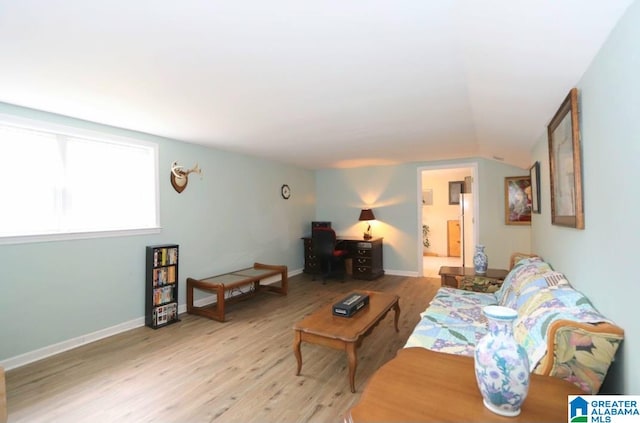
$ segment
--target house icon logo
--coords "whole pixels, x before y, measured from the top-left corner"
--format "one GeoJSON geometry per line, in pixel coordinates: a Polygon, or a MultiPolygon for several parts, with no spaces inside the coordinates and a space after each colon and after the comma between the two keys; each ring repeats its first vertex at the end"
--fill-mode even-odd
{"type": "Polygon", "coordinates": [[[588,422],[588,402],[579,395],[572,400],[569,401],[570,415],[570,423],[584,423],[588,422]]]}

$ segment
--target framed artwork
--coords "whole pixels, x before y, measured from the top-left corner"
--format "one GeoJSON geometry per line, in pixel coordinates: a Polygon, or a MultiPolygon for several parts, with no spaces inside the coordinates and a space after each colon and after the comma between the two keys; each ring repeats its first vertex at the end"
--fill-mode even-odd
{"type": "Polygon", "coordinates": [[[456,205],[460,204],[460,194],[464,192],[464,181],[449,181],[449,205],[456,205]]]}
{"type": "Polygon", "coordinates": [[[531,209],[532,213],[540,214],[541,212],[540,203],[541,199],[540,188],[540,164],[537,160],[529,170],[530,174],[531,188],[531,209]]]}
{"type": "Polygon", "coordinates": [[[584,219],[582,185],[582,172],[578,107],[578,88],[573,88],[569,93],[556,113],[548,126],[548,135],[550,166],[550,180],[552,224],[580,229],[584,229],[584,219]]]}
{"type": "Polygon", "coordinates": [[[510,225],[531,225],[532,196],[531,193],[531,180],[529,176],[518,176],[514,177],[505,177],[505,224],[510,225]]]}
{"type": "Polygon", "coordinates": [[[433,205],[433,192],[431,188],[428,188],[423,191],[422,196],[422,202],[423,206],[429,206],[433,205]]]}

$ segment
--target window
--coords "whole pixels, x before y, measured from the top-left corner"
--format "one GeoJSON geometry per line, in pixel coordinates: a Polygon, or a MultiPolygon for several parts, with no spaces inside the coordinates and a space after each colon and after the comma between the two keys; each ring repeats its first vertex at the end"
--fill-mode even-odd
{"type": "Polygon", "coordinates": [[[136,233],[157,232],[159,225],[157,175],[157,144],[95,132],[0,115],[0,155],[4,182],[0,185],[0,243],[11,243],[82,237],[125,235],[129,231],[136,233]]]}

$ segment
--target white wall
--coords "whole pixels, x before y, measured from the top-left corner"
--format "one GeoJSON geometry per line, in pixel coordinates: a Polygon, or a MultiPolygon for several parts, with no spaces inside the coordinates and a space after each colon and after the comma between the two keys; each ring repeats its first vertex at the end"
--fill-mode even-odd
{"type": "MultiPolygon", "coordinates": [[[[159,144],[161,234],[156,235],[136,236],[0,246],[0,362],[36,350],[135,321],[140,321],[144,314],[144,275],[145,245],[174,242],[180,245],[179,292],[180,305],[185,303],[185,279],[190,276],[204,277],[252,265],[254,261],[287,265],[291,271],[301,270],[303,261],[303,253],[301,240],[315,214],[315,178],[313,172],[247,156],[228,153],[195,145],[86,122],[0,103],[0,112],[35,118],[128,136],[138,136],[159,144]],[[169,182],[170,163],[176,160],[188,166],[198,162],[204,172],[202,179],[196,175],[191,175],[188,187],[180,195],[174,191],[169,182]],[[291,199],[283,200],[280,196],[280,188],[286,182],[292,189],[291,199]]],[[[127,207],[127,204],[117,204],[113,207],[127,207]]]]}
{"type": "MultiPolygon", "coordinates": [[[[578,84],[582,141],[585,230],[577,230],[551,225],[548,152],[546,135],[541,136],[533,151],[534,159],[541,162],[542,214],[534,216],[532,243],[533,249],[543,255],[556,269],[566,273],[571,283],[586,294],[603,314],[612,319],[625,330],[625,340],[603,389],[608,392],[640,395],[640,323],[637,300],[640,292],[636,267],[638,238],[640,234],[640,222],[635,213],[640,207],[640,168],[638,161],[640,152],[640,2],[635,2],[628,10],[578,84]]],[[[550,110],[549,120],[556,111],[550,110]]]]}

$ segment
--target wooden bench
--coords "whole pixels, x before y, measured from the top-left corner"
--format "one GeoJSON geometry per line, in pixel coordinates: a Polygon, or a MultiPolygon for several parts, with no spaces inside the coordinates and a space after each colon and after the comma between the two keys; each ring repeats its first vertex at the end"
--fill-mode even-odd
{"type": "Polygon", "coordinates": [[[279,265],[271,265],[259,263],[254,263],[253,267],[235,271],[202,279],[187,278],[187,313],[204,316],[221,322],[225,322],[225,305],[248,298],[262,291],[274,292],[283,295],[287,295],[288,289],[288,271],[287,266],[279,265]],[[214,293],[217,297],[217,303],[199,307],[194,306],[194,289],[214,293]],[[280,286],[274,285],[264,285],[259,282],[265,279],[277,275],[281,276],[280,286]],[[242,292],[242,287],[248,287],[248,291],[242,292]]]}

